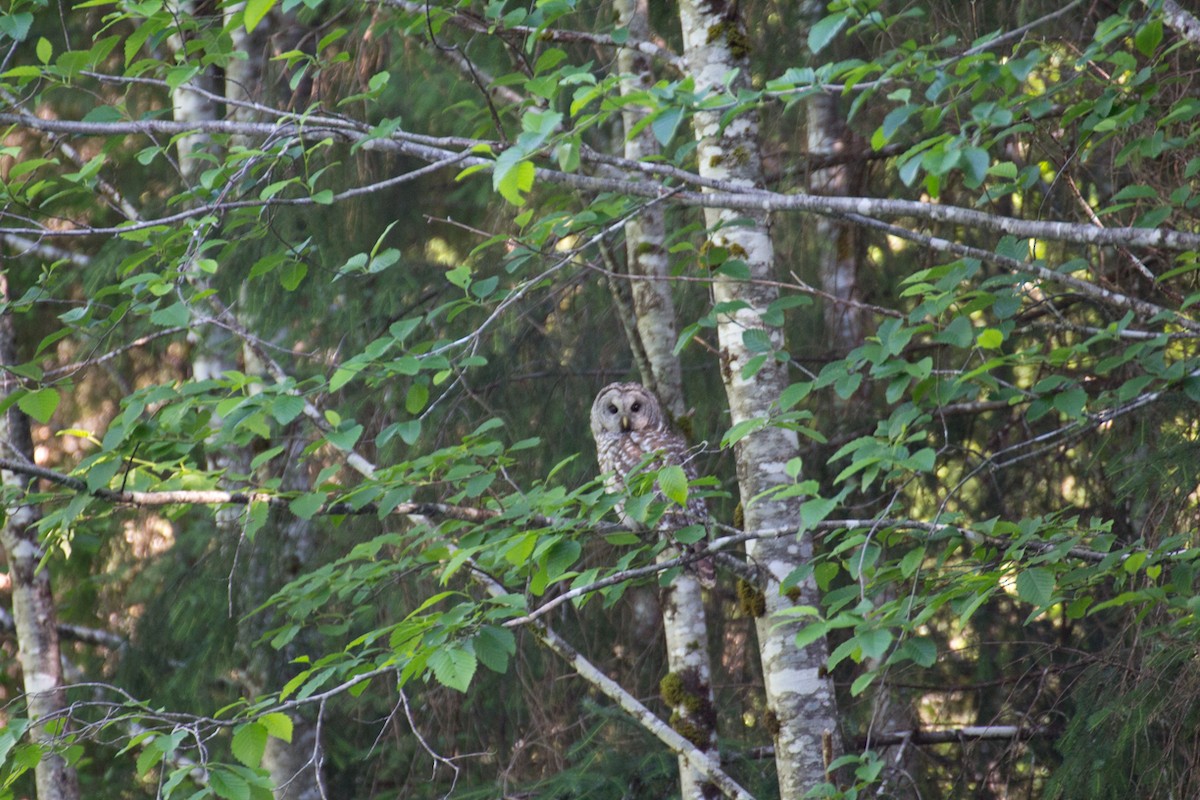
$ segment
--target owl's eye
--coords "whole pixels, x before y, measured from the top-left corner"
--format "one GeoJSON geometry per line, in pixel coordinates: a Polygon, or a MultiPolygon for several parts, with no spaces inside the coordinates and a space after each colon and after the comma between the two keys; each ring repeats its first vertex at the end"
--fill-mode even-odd
{"type": "Polygon", "coordinates": [[[610,414],[614,414],[618,413],[618,408],[613,404],[609,404],[608,409],[607,409],[610,414]]]}
{"type": "Polygon", "coordinates": [[[640,402],[636,402],[631,405],[631,411],[635,413],[639,412],[641,408],[640,402]]]}

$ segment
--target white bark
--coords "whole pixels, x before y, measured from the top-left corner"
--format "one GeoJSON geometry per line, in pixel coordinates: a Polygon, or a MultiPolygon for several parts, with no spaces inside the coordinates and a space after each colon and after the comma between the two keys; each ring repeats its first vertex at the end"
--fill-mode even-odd
{"type": "MultiPolygon", "coordinates": [[[[653,375],[643,377],[646,384],[659,398],[674,419],[678,419],[686,410],[682,390],[682,376],[679,361],[673,350],[677,337],[674,307],[669,278],[669,261],[666,246],[665,207],[655,202],[625,224],[628,269],[631,274],[650,278],[631,282],[637,331],[653,375]]],[[[621,85],[622,95],[643,90],[653,85],[652,59],[640,51],[623,48],[618,53],[618,66],[624,78],[621,85]]],[[[616,0],[614,5],[618,15],[618,24],[628,29],[631,38],[640,41],[649,40],[648,0],[616,0]]],[[[637,162],[661,154],[661,147],[648,125],[634,136],[626,136],[625,159],[637,162]]],[[[627,133],[644,117],[646,111],[631,104],[625,106],[622,113],[624,127],[627,133]]]]}
{"type": "Polygon", "coordinates": [[[245,2],[232,2],[224,5],[223,12],[234,50],[245,55],[245,57],[232,59],[226,70],[225,96],[230,102],[228,118],[239,121],[252,121],[256,115],[247,103],[261,99],[266,79],[266,64],[268,57],[268,39],[278,22],[276,14],[272,11],[258,23],[253,32],[247,32],[244,25],[234,19],[245,9],[245,2]]]}
{"type": "MultiPolygon", "coordinates": [[[[216,119],[216,95],[217,81],[215,69],[210,68],[199,73],[192,79],[178,86],[171,93],[174,120],[180,122],[208,121],[216,119]]],[[[194,153],[204,148],[210,140],[210,134],[203,130],[181,136],[176,142],[180,171],[185,180],[191,182],[203,162],[192,158],[194,153]]],[[[196,16],[196,4],[194,0],[174,0],[173,4],[176,14],[190,18],[196,16]]],[[[186,45],[177,35],[173,35],[167,43],[173,50],[182,53],[186,45]]]]}
{"type": "MultiPolygon", "coordinates": [[[[44,555],[36,525],[40,516],[37,507],[18,500],[6,508],[0,537],[10,576],[14,620],[23,685],[29,717],[35,724],[32,735],[36,741],[51,744],[56,737],[46,729],[44,722],[61,714],[67,708],[55,607],[48,568],[40,565],[44,555]]],[[[38,800],[78,800],[79,790],[76,773],[60,755],[50,754],[41,759],[34,770],[38,800]]],[[[32,441],[27,417],[14,404],[0,419],[0,452],[6,458],[27,461],[32,459],[32,441]]],[[[17,364],[11,314],[0,315],[0,365],[17,364]]],[[[23,474],[5,470],[0,475],[6,493],[25,494],[35,481],[23,474]]],[[[0,398],[6,397],[19,386],[16,376],[7,370],[0,370],[0,398]]],[[[0,299],[8,301],[7,275],[0,270],[0,299]]]]}
{"type": "MultiPolygon", "coordinates": [[[[700,581],[693,575],[683,571],[665,592],[662,605],[663,622],[666,639],[669,673],[662,682],[664,700],[672,706],[671,726],[714,762],[719,762],[715,701],[712,688],[710,656],[707,641],[707,624],[700,581]]],[[[681,796],[684,800],[702,800],[710,795],[711,789],[707,779],[686,754],[679,753],[681,796]]],[[[663,558],[673,558],[678,554],[674,547],[663,552],[663,558]]]]}
{"type": "MultiPolygon", "coordinates": [[[[818,216],[813,219],[815,238],[810,251],[815,256],[822,289],[830,298],[824,308],[826,343],[834,353],[847,353],[864,342],[871,328],[870,314],[860,305],[859,268],[855,225],[832,217],[818,216]]],[[[815,160],[842,154],[847,147],[848,132],[838,104],[838,96],[822,91],[806,98],[806,128],[809,156],[815,160]]],[[[883,680],[874,684],[873,709],[870,730],[904,730],[916,727],[914,710],[883,680]]],[[[855,168],[850,162],[844,162],[809,173],[809,192],[815,195],[848,196],[855,193],[855,168]]],[[[913,747],[901,746],[888,758],[889,773],[884,776],[885,782],[891,782],[896,774],[905,775],[915,754],[913,747]]],[[[818,1],[806,3],[806,14],[810,24],[815,24],[825,13],[826,3],[818,1]]],[[[879,659],[870,659],[866,666],[870,669],[880,669],[879,659]]],[[[891,599],[893,591],[889,586],[884,599],[891,599]]]]}
{"type": "MultiPolygon", "coordinates": [[[[631,281],[637,337],[650,374],[642,380],[653,391],[676,421],[685,413],[680,362],[673,350],[677,337],[666,241],[665,211],[662,204],[653,203],[625,224],[628,273],[649,279],[631,281]]],[[[672,726],[715,762],[718,758],[715,703],[702,587],[696,575],[686,570],[676,578],[663,596],[662,609],[669,673],[662,681],[664,700],[672,706],[672,726]]],[[[624,77],[621,90],[627,94],[653,85],[652,59],[640,51],[624,48],[618,54],[619,69],[624,77]]],[[[628,29],[632,40],[649,40],[648,0],[615,0],[620,25],[628,29]]],[[[703,774],[683,753],[679,755],[681,797],[685,800],[701,800],[713,790],[703,774]]],[[[659,154],[662,150],[649,125],[625,141],[625,158],[635,162],[659,154]]],[[[631,104],[623,112],[624,129],[631,132],[645,112],[631,104]]],[[[673,545],[662,552],[662,560],[677,557],[678,551],[673,545]]]]}
{"type": "MultiPolygon", "coordinates": [[[[794,602],[780,592],[780,581],[811,556],[811,539],[807,537],[747,542],[748,556],[765,571],[766,614],[756,621],[769,709],[777,725],[776,758],[781,798],[799,797],[826,778],[826,746],[837,747],[837,719],[832,681],[821,672],[827,658],[824,640],[800,651],[793,642],[801,625],[775,616],[794,602]]],[[[743,333],[754,328],[766,333],[775,349],[784,347],[783,331],[764,322],[763,315],[778,293],[773,285],[773,247],[765,211],[736,212],[706,207],[705,218],[710,230],[737,217],[750,218],[752,224],[724,227],[714,237],[714,243],[730,250],[731,257],[745,262],[756,284],[720,277],[714,286],[715,303],[742,301],[746,307],[722,317],[718,323],[721,364],[733,423],[766,416],[789,382],[785,367],[771,358],[751,377],[742,372],[753,355],[744,344],[743,333]]],[[[761,492],[791,482],[784,467],[799,452],[796,433],[772,426],[743,439],[737,446],[737,468],[746,532],[798,526],[798,500],[760,500],[761,492]]],[[[746,76],[745,34],[736,15],[736,4],[698,0],[680,1],[685,56],[699,93],[721,87],[736,73],[734,89],[746,76]]],[[[762,184],[757,121],[745,113],[721,128],[719,112],[700,112],[694,117],[700,175],[751,190],[762,184]]],[[[809,582],[800,588],[798,602],[816,604],[816,586],[809,582]]]]}
{"type": "MultiPolygon", "coordinates": [[[[1161,6],[1164,22],[1179,35],[1195,46],[1200,47],[1200,19],[1184,8],[1175,0],[1161,0],[1161,6]]],[[[1143,4],[1150,8],[1155,8],[1155,3],[1151,0],[1143,0],[1143,4]]]]}

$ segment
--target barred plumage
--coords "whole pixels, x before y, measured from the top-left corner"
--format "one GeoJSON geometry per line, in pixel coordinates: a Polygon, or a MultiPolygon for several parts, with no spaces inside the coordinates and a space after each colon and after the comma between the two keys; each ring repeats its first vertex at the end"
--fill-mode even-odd
{"type": "MultiPolygon", "coordinates": [[[[672,464],[680,465],[690,481],[697,476],[685,438],[667,424],[657,398],[641,384],[631,383],[612,383],[599,391],[591,410],[591,428],[596,444],[598,462],[601,472],[610,473],[606,485],[609,492],[618,493],[624,489],[627,476],[650,454],[657,454],[645,468],[653,471],[672,464]]],[[[685,508],[663,514],[655,528],[661,531],[673,530],[706,521],[708,516],[705,500],[693,492],[689,494],[685,508]]],[[[714,569],[711,557],[695,563],[695,569],[702,582],[711,585],[714,569]]],[[[626,518],[620,505],[618,510],[625,524],[635,528],[634,521],[626,518]]]]}

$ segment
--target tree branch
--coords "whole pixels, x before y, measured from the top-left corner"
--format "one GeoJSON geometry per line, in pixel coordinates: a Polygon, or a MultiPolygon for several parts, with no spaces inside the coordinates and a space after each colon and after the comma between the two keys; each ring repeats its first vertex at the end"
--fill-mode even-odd
{"type": "MultiPolygon", "coordinates": [[[[289,508],[290,498],[261,491],[232,492],[221,490],[178,490],[154,492],[115,491],[105,488],[89,491],[84,480],[22,461],[0,457],[0,469],[43,479],[115,504],[143,507],[161,507],[175,505],[248,505],[257,501],[281,509],[289,508]]],[[[753,539],[779,538],[797,535],[798,527],[765,530],[748,534],[730,526],[714,522],[714,527],[728,534],[709,541],[706,546],[686,555],[657,564],[626,570],[566,593],[511,624],[522,624],[536,619],[551,609],[573,598],[626,580],[643,577],[726,551],[753,539]]],[[[814,532],[825,533],[854,528],[885,528],[919,530],[929,534],[956,533],[974,542],[1005,548],[1016,544],[1012,540],[981,533],[967,526],[897,518],[824,520],[812,526],[814,532]]],[[[399,516],[418,516],[484,523],[500,517],[503,511],[431,502],[409,502],[396,505],[390,513],[399,516]]],[[[346,503],[327,503],[314,512],[321,515],[361,515],[378,513],[378,505],[353,506],[346,503]]],[[[1064,555],[1097,564],[1112,554],[1073,546],[1064,555]]],[[[528,519],[534,526],[561,529],[572,526],[571,521],[535,515],[528,519]]],[[[1043,554],[1061,547],[1062,541],[1027,541],[1020,545],[1043,554]]],[[[627,530],[617,523],[601,523],[590,528],[602,534],[627,530]]]]}
{"type": "MultiPolygon", "coordinates": [[[[507,33],[557,42],[584,43],[613,48],[630,48],[659,59],[682,73],[686,71],[686,63],[683,58],[654,42],[628,39],[619,43],[611,35],[560,29],[550,27],[506,26],[495,20],[486,20],[459,11],[447,17],[447,22],[470,32],[503,35],[507,33]]],[[[426,4],[409,0],[380,0],[385,4],[409,13],[425,16],[427,12],[426,4]]]]}
{"type": "MultiPolygon", "coordinates": [[[[662,720],[624,688],[576,650],[544,622],[535,622],[530,627],[541,643],[568,663],[576,673],[629,714],[651,733],[729,797],[739,800],[754,800],[753,796],[724,771],[718,762],[711,758],[662,720]]],[[[509,594],[506,589],[468,559],[473,575],[492,596],[503,596],[509,594]]]]}
{"type": "MultiPolygon", "coordinates": [[[[1164,22],[1179,35],[1185,39],[1194,47],[1200,47],[1200,20],[1181,6],[1174,0],[1161,0],[1161,8],[1164,22]]],[[[1158,3],[1153,0],[1142,0],[1144,5],[1153,10],[1158,3]]]]}
{"type": "MultiPolygon", "coordinates": [[[[57,628],[60,638],[67,639],[114,650],[118,650],[126,646],[127,642],[123,637],[105,630],[63,623],[57,623],[57,628]]],[[[8,609],[0,608],[0,629],[9,633],[15,633],[16,628],[15,621],[8,609]]]]}
{"type": "MultiPolygon", "coordinates": [[[[746,186],[736,190],[699,192],[670,191],[669,201],[683,206],[766,212],[799,212],[850,216],[863,225],[869,220],[903,218],[954,225],[1023,238],[1101,246],[1160,248],[1175,251],[1200,249],[1200,234],[1168,228],[1111,227],[1102,229],[1089,224],[1017,219],[962,207],[899,199],[786,194],[746,186]]],[[[467,155],[459,139],[452,142],[400,132],[387,139],[374,139],[355,123],[306,122],[253,123],[217,120],[184,124],[167,120],[93,122],[31,118],[20,114],[0,113],[0,125],[9,124],[68,134],[87,136],[174,135],[191,132],[222,133],[243,136],[335,137],[362,144],[363,148],[388,150],[424,160],[490,168],[494,159],[467,155]]],[[[668,199],[664,187],[641,181],[585,175],[538,167],[535,179],[591,192],[617,192],[631,196],[668,199]]],[[[135,226],[62,230],[10,228],[1,232],[8,234],[54,237],[122,234],[135,226]]],[[[194,216],[213,213],[213,207],[204,207],[142,223],[140,227],[176,222],[194,216]]],[[[1055,279],[1065,282],[1070,277],[1054,273],[1055,279]]],[[[909,231],[905,238],[913,239],[919,235],[909,231]]]]}

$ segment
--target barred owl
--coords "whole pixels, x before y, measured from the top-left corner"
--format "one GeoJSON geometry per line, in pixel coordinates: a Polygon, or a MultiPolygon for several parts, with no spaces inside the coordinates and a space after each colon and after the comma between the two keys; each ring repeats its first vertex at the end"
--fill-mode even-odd
{"type": "MultiPolygon", "coordinates": [[[[681,465],[689,480],[696,477],[685,439],[667,424],[657,398],[641,384],[631,383],[612,383],[599,391],[591,410],[591,428],[596,445],[598,462],[601,472],[613,473],[607,480],[607,489],[611,494],[621,491],[630,472],[650,454],[659,454],[645,468],[652,471],[671,464],[681,465]]],[[[656,525],[657,530],[666,531],[704,522],[708,516],[704,498],[689,492],[686,508],[665,512],[656,525]]],[[[703,583],[711,585],[715,567],[710,557],[694,563],[694,570],[703,583]]],[[[625,517],[622,508],[618,506],[623,522],[633,528],[633,521],[625,517]]]]}

